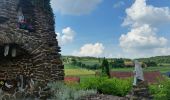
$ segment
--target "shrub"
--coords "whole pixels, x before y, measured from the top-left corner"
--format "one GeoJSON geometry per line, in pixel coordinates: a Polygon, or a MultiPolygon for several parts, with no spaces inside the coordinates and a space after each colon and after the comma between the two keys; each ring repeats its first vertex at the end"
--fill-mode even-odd
{"type": "Polygon", "coordinates": [[[150,61],[145,61],[144,63],[149,67],[154,67],[158,66],[156,62],[152,61],[148,60],[150,61]]]}
{"type": "Polygon", "coordinates": [[[84,80],[82,84],[82,81],[79,86],[79,88],[86,89],[97,89],[99,87],[100,83],[100,82],[99,78],[88,78],[84,80]]]}
{"type": "Polygon", "coordinates": [[[125,63],[123,59],[121,58],[119,59],[115,59],[112,65],[113,68],[121,68],[125,67],[125,63]]]}
{"type": "Polygon", "coordinates": [[[170,80],[168,79],[167,79],[163,81],[159,84],[151,85],[149,87],[151,95],[152,94],[154,98],[154,100],[169,100],[170,96],[170,80]]]}
{"type": "Polygon", "coordinates": [[[95,90],[89,89],[91,90],[82,89],[78,89],[73,86],[74,87],[70,87],[61,82],[55,82],[53,83],[49,83],[48,86],[51,87],[52,90],[54,95],[53,94],[52,100],[77,100],[84,96],[95,94],[98,92],[95,90]]]}
{"type": "Polygon", "coordinates": [[[114,78],[110,79],[106,77],[98,77],[94,78],[90,78],[85,81],[82,83],[80,83],[80,88],[85,89],[98,89],[96,90],[100,93],[113,95],[118,96],[124,96],[130,91],[132,86],[131,84],[131,80],[129,79],[120,79],[114,78]]]}
{"type": "Polygon", "coordinates": [[[110,71],[109,64],[107,60],[107,59],[104,58],[104,59],[101,66],[102,66],[102,75],[104,75],[105,77],[105,75],[109,77],[110,77],[110,71]]]}

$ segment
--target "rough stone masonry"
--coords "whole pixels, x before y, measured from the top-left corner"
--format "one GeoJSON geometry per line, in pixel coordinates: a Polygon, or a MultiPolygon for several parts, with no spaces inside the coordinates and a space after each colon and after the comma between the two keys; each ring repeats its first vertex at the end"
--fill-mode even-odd
{"type": "Polygon", "coordinates": [[[3,80],[16,79],[17,75],[21,74],[26,76],[33,75],[33,79],[37,81],[42,81],[40,82],[48,81],[63,80],[64,76],[64,67],[60,58],[62,56],[58,53],[60,52],[60,48],[56,39],[56,36],[54,28],[54,18],[50,4],[50,0],[0,0],[0,80],[3,80]]]}

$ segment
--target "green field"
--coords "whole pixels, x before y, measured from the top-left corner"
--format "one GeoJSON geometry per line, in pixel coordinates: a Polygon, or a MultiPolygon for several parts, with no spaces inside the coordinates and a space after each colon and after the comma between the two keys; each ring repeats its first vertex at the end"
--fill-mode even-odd
{"type": "Polygon", "coordinates": [[[90,65],[101,64],[98,59],[87,59],[83,58],[85,59],[80,59],[79,61],[86,65],[90,65]]]}
{"type": "Polygon", "coordinates": [[[68,64],[65,65],[65,71],[64,69],[65,73],[65,76],[76,76],[80,77],[80,81],[82,82],[88,78],[95,77],[95,71],[84,69],[78,68],[77,66],[73,66],[68,64]]]}
{"type": "MultiPolygon", "coordinates": [[[[74,69],[65,69],[65,75],[68,76],[82,76],[91,75],[95,75],[95,71],[84,69],[74,67],[76,68],[74,69]]],[[[170,71],[170,67],[162,67],[164,68],[160,67],[150,67],[148,68],[144,68],[144,71],[160,71],[161,73],[165,73],[170,71]]],[[[131,70],[131,72],[135,69],[131,68],[115,68],[111,70],[114,71],[126,71],[130,72],[131,70]]]]}
{"type": "Polygon", "coordinates": [[[80,67],[76,66],[69,64],[64,64],[64,69],[78,69],[80,67]]]}
{"type": "MultiPolygon", "coordinates": [[[[87,75],[89,71],[89,74],[92,74],[92,71],[94,74],[95,71],[88,70],[79,68],[78,66],[74,66],[70,64],[65,64],[65,71],[67,72],[66,75],[72,74],[74,69],[75,70],[76,70],[74,74],[75,76],[77,72],[78,76],[80,71],[81,72],[83,72],[81,74],[85,73],[87,75]]],[[[168,64],[164,65],[166,66],[151,67],[144,68],[144,71],[160,71],[162,73],[170,72],[170,65],[168,64]]],[[[113,68],[110,70],[115,71],[132,71],[135,69],[133,68],[113,68]]]]}
{"type": "Polygon", "coordinates": [[[68,76],[82,76],[91,75],[95,75],[95,71],[84,69],[65,69],[65,75],[68,76]]]}

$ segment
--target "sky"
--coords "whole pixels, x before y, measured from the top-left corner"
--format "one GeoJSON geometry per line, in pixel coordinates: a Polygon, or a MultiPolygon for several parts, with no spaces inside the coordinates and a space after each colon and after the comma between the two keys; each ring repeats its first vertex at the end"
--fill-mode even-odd
{"type": "Polygon", "coordinates": [[[52,0],[51,3],[55,17],[55,33],[56,31],[58,41],[62,51],[61,53],[62,55],[85,56],[101,57],[118,58],[136,58],[156,56],[165,55],[170,55],[170,28],[169,30],[170,22],[170,0],[52,0]]]}

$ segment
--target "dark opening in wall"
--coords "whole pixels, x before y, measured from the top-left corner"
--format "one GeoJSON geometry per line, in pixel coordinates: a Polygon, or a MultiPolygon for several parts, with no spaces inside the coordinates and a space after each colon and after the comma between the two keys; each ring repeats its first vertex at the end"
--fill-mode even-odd
{"type": "Polygon", "coordinates": [[[3,44],[5,45],[1,45],[0,48],[0,62],[4,63],[2,62],[5,61],[11,61],[15,59],[21,59],[25,57],[29,57],[30,56],[28,52],[20,47],[19,45],[15,44],[3,44]],[[8,50],[6,50],[7,48],[5,47],[8,47],[8,50]]]}
{"type": "Polygon", "coordinates": [[[35,32],[35,20],[34,15],[35,17],[34,12],[34,7],[31,2],[31,0],[19,0],[18,7],[17,6],[18,18],[18,28],[22,29],[27,30],[30,32],[35,32]]]}

